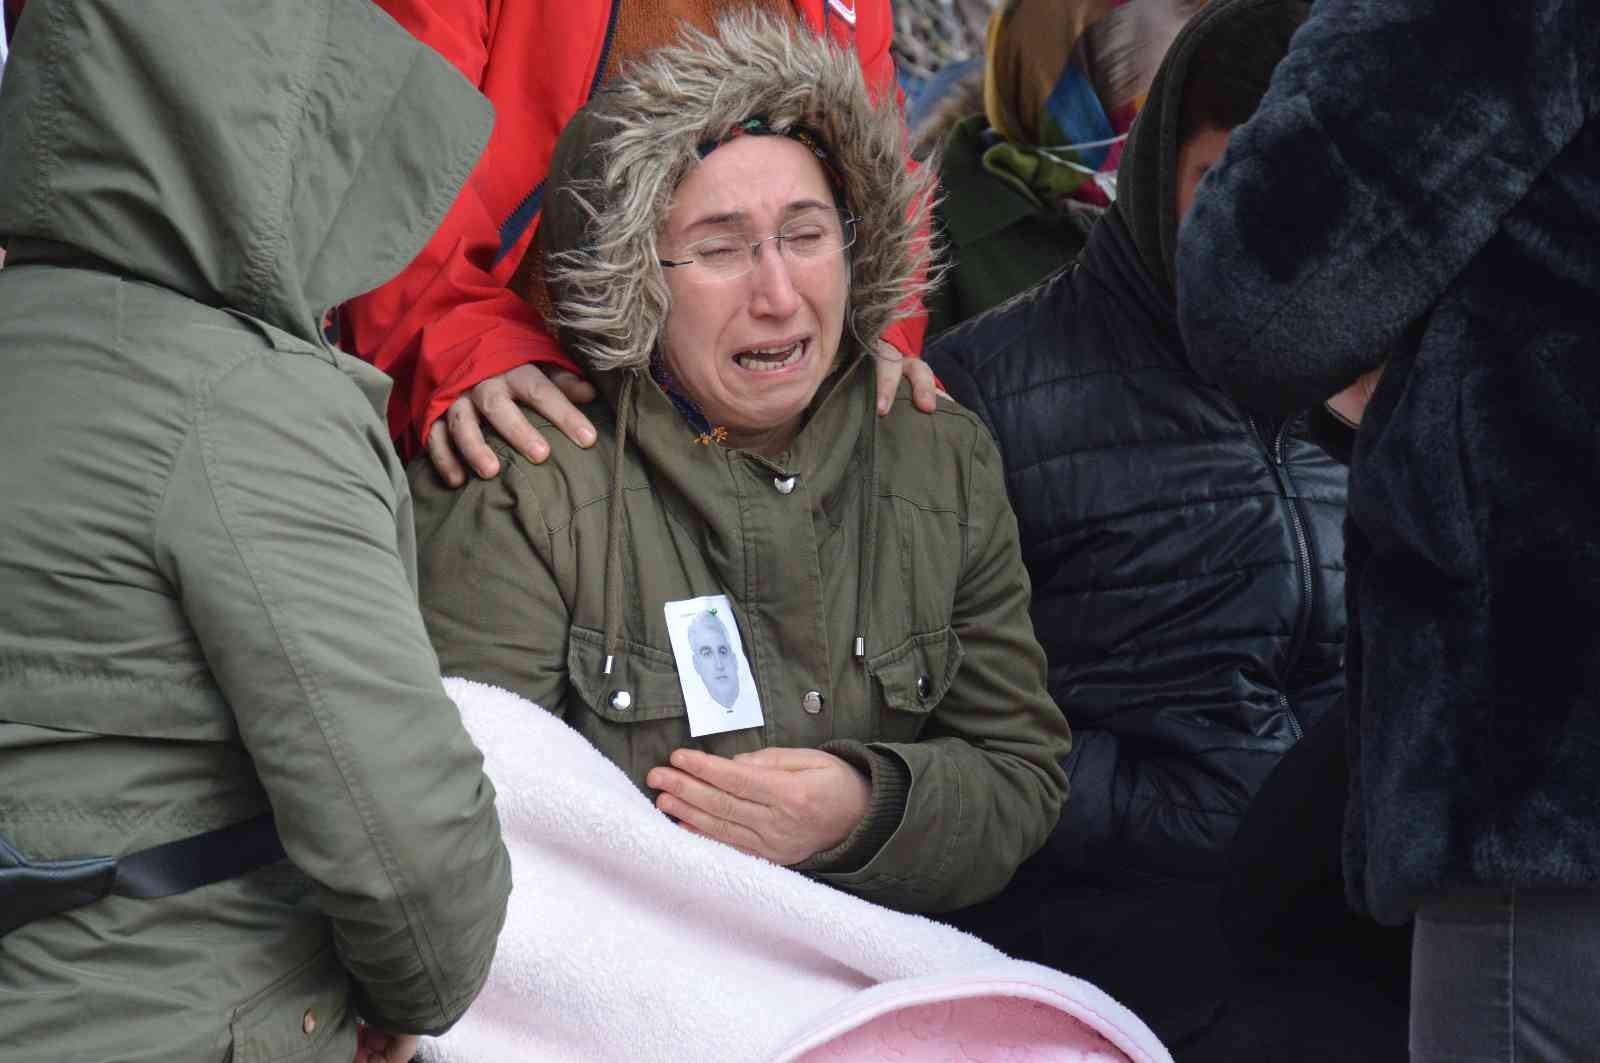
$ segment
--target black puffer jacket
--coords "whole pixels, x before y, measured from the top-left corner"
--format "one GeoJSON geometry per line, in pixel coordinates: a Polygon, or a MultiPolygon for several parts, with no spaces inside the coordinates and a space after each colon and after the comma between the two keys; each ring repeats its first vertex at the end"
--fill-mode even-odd
{"type": "Polygon", "coordinates": [[[1072,789],[1048,850],[1061,864],[1115,879],[1127,872],[1190,876],[1215,874],[1238,820],[1277,759],[1342,696],[1344,470],[1285,425],[1255,418],[1193,374],[1181,347],[1172,305],[1145,273],[1121,215],[1111,211],[1099,223],[1081,260],[1032,292],[939,338],[927,357],[955,399],[980,414],[998,439],[1033,589],[1032,618],[1049,661],[1049,689],[1073,726],[1074,747],[1066,762],[1072,789]]]}
{"type": "Polygon", "coordinates": [[[1280,0],[1231,0],[1208,6],[1190,22],[1165,59],[1123,156],[1116,204],[1098,223],[1077,263],[1022,296],[940,337],[927,357],[954,397],[980,414],[999,440],[1033,590],[1033,624],[1048,657],[1050,690],[1074,728],[1068,801],[1049,845],[1040,857],[1088,878],[1122,883],[1151,877],[1220,875],[1224,851],[1260,784],[1288,748],[1343,697],[1345,469],[1302,435],[1307,418],[1255,418],[1195,374],[1180,339],[1173,292],[1179,116],[1191,58],[1212,35],[1252,21],[1274,26],[1282,50],[1305,7],[1280,0]]]}

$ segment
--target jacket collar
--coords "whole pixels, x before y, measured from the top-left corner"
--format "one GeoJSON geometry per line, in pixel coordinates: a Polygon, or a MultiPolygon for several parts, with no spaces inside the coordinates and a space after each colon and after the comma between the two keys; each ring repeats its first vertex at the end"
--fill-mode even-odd
{"type": "Polygon", "coordinates": [[[817,508],[804,516],[838,525],[859,491],[868,491],[867,501],[859,507],[861,526],[853,655],[863,656],[868,623],[876,508],[870,501],[877,496],[875,378],[869,357],[858,353],[850,363],[823,382],[806,422],[785,454],[773,459],[696,440],[697,433],[645,369],[628,369],[597,374],[595,384],[616,414],[617,433],[609,493],[604,674],[611,674],[614,655],[620,651],[624,601],[622,554],[624,537],[622,493],[630,449],[646,467],[651,490],[674,498],[688,509],[706,536],[706,549],[713,555],[741,555],[745,549],[741,495],[748,492],[750,466],[772,476],[774,489],[785,490],[779,483],[802,479],[817,508]]]}

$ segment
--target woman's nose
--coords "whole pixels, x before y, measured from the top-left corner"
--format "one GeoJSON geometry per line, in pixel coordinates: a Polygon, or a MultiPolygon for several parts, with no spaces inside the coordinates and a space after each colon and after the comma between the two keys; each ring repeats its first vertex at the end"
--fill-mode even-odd
{"type": "Polygon", "coordinates": [[[790,263],[775,242],[760,246],[752,275],[752,314],[786,319],[799,309],[800,299],[790,272],[790,263]]]}

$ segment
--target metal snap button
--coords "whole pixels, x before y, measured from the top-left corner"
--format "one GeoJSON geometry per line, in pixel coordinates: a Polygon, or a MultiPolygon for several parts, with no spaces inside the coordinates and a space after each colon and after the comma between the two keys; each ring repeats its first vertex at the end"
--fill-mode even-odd
{"type": "Polygon", "coordinates": [[[626,712],[631,710],[633,700],[630,692],[623,690],[617,690],[612,692],[609,698],[609,704],[612,709],[619,712],[626,712]]]}
{"type": "Polygon", "coordinates": [[[821,693],[815,690],[804,693],[802,700],[802,707],[807,714],[814,715],[820,714],[823,708],[824,699],[821,693]]]}
{"type": "Polygon", "coordinates": [[[916,685],[916,689],[919,699],[925,700],[930,696],[933,686],[930,676],[926,674],[922,674],[917,678],[916,685]]]}
{"type": "Polygon", "coordinates": [[[317,1020],[313,1009],[307,1009],[303,1015],[302,1026],[303,1032],[308,1036],[312,1035],[315,1031],[317,1026],[317,1020]]]}
{"type": "Polygon", "coordinates": [[[776,490],[783,495],[789,495],[794,490],[798,478],[794,474],[786,477],[775,477],[773,483],[776,490]]]}

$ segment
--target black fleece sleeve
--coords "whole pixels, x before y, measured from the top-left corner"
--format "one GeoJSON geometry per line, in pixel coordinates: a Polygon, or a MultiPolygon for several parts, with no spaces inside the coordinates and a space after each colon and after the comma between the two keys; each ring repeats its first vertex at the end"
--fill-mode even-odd
{"type": "Polygon", "coordinates": [[[1505,216],[1596,110],[1594,5],[1586,0],[1530,0],[1468,5],[1453,0],[1319,0],[1277,72],[1257,115],[1234,132],[1224,158],[1204,181],[1180,232],[1177,268],[1180,321],[1196,370],[1252,409],[1289,413],[1321,402],[1388,358],[1399,340],[1493,236],[1505,216]]]}

